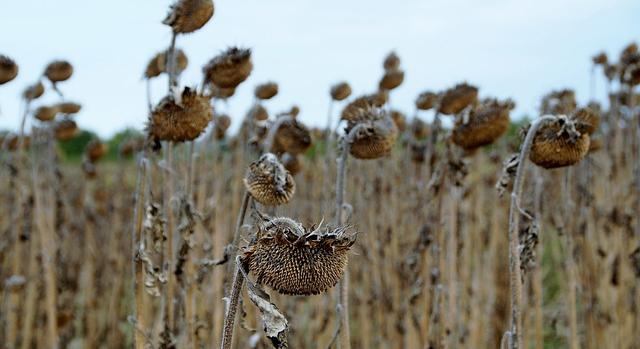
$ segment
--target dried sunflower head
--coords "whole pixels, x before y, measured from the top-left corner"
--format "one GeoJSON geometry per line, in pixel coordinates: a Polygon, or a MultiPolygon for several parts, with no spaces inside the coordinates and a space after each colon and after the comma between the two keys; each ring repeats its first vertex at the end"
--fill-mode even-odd
{"type": "Polygon", "coordinates": [[[170,96],[164,97],[152,112],[148,124],[148,131],[151,139],[178,142],[190,141],[196,139],[206,128],[212,117],[212,111],[207,98],[198,94],[195,90],[185,87],[182,93],[180,105],[170,96]]]}
{"type": "Polygon", "coordinates": [[[0,85],[4,84],[12,80],[17,76],[19,69],[18,65],[10,58],[4,55],[0,55],[0,85]]]}
{"type": "Polygon", "coordinates": [[[415,105],[418,110],[428,110],[432,108],[436,105],[438,99],[438,95],[435,93],[428,91],[426,91],[422,93],[416,98],[415,105]]]}
{"type": "Polygon", "coordinates": [[[281,217],[276,217],[268,220],[258,226],[255,238],[245,250],[243,256],[243,260],[250,272],[256,277],[259,284],[264,284],[280,293],[290,295],[312,295],[319,294],[336,285],[344,273],[348,262],[348,253],[355,241],[355,234],[346,234],[346,228],[328,229],[315,228],[308,229],[292,219],[281,217]]]}
{"type": "Polygon", "coordinates": [[[345,106],[341,113],[341,119],[346,120],[352,120],[358,117],[359,111],[360,109],[364,109],[372,107],[381,107],[386,103],[387,99],[385,94],[375,93],[361,96],[353,100],[345,106]]]}
{"type": "Polygon", "coordinates": [[[295,181],[291,175],[278,160],[274,154],[270,153],[265,153],[256,161],[249,166],[244,178],[244,183],[247,190],[256,201],[264,205],[275,206],[289,202],[295,192],[295,181]]]}
{"type": "Polygon", "coordinates": [[[212,0],[179,0],[174,4],[172,5],[168,14],[162,23],[172,27],[174,33],[191,33],[201,28],[210,20],[214,13],[214,5],[212,0]]]}
{"type": "Polygon", "coordinates": [[[53,120],[59,111],[59,109],[55,106],[42,106],[40,107],[34,111],[34,117],[39,120],[44,122],[53,120]]]}
{"type": "Polygon", "coordinates": [[[23,93],[23,98],[26,100],[30,101],[36,99],[40,97],[44,94],[45,91],[44,86],[41,81],[38,81],[38,82],[26,88],[24,92],[23,93]]]}
{"type": "Polygon", "coordinates": [[[454,143],[466,150],[472,150],[492,143],[507,131],[510,123],[509,112],[513,109],[515,105],[510,99],[502,102],[495,99],[488,99],[474,107],[469,109],[457,116],[451,137],[454,143]]]}
{"type": "Polygon", "coordinates": [[[293,154],[300,154],[306,152],[310,147],[312,143],[311,140],[311,135],[309,129],[295,118],[288,118],[281,123],[275,134],[273,145],[273,152],[280,153],[287,152],[293,154]]]}
{"type": "Polygon", "coordinates": [[[62,114],[73,114],[78,113],[81,109],[81,105],[77,103],[71,102],[62,102],[57,104],[53,107],[57,108],[58,112],[62,114]]]}
{"type": "Polygon", "coordinates": [[[247,79],[253,69],[253,65],[251,59],[251,51],[248,49],[243,49],[235,47],[231,47],[221,54],[217,56],[204,66],[203,71],[205,78],[205,82],[209,82],[221,88],[234,88],[247,79]]]}
{"type": "Polygon", "coordinates": [[[542,125],[534,138],[529,155],[530,160],[537,165],[548,169],[574,165],[581,160],[586,155],[589,150],[590,144],[590,138],[588,132],[580,132],[577,126],[579,126],[573,118],[562,115],[555,120],[542,125]]]}
{"type": "Polygon", "coordinates": [[[411,131],[413,134],[414,138],[418,139],[422,139],[427,137],[428,136],[430,131],[428,126],[425,122],[420,119],[416,117],[416,118],[413,119],[411,126],[411,131]]]}
{"type": "Polygon", "coordinates": [[[61,60],[57,60],[48,64],[45,70],[44,74],[51,82],[55,84],[55,83],[67,80],[72,76],[73,72],[73,66],[67,61],[61,60]]]}
{"type": "Polygon", "coordinates": [[[541,114],[564,115],[568,115],[576,109],[577,105],[575,94],[574,90],[567,89],[562,90],[553,91],[543,97],[542,101],[541,110],[541,114]]]}
{"type": "Polygon", "coordinates": [[[576,124],[576,128],[582,133],[586,133],[590,135],[594,133],[598,128],[600,124],[600,117],[598,113],[593,109],[589,107],[584,108],[580,108],[576,110],[572,113],[572,119],[576,124]]]}
{"type": "Polygon", "coordinates": [[[96,138],[91,140],[85,147],[85,155],[89,162],[94,163],[103,157],[107,154],[108,149],[107,145],[96,138]]]}
{"type": "Polygon", "coordinates": [[[76,136],[78,129],[76,122],[68,118],[63,119],[58,121],[54,124],[54,133],[57,140],[62,141],[70,140],[76,136]]]}
{"type": "Polygon", "coordinates": [[[592,57],[592,61],[594,65],[606,65],[608,62],[608,58],[607,54],[603,51],[604,52],[601,52],[592,57]]]}
{"type": "Polygon", "coordinates": [[[400,60],[399,56],[394,52],[396,51],[391,51],[385,58],[383,62],[383,67],[385,70],[389,70],[398,69],[400,65],[400,60]]]}
{"type": "MultiPolygon", "coordinates": [[[[167,73],[168,50],[163,52],[157,53],[149,62],[145,70],[144,76],[148,79],[156,77],[163,73],[167,73]]],[[[180,74],[187,68],[188,64],[188,59],[186,55],[183,50],[177,48],[174,49],[175,69],[176,74],[180,74]]]]}
{"type": "Polygon", "coordinates": [[[438,111],[443,114],[448,115],[454,115],[460,112],[469,105],[473,104],[477,101],[478,91],[477,87],[465,83],[461,83],[443,92],[440,96],[438,111]]]}
{"type": "Polygon", "coordinates": [[[254,93],[256,98],[263,100],[267,100],[272,98],[277,95],[278,91],[278,84],[274,82],[267,82],[256,86],[254,93]]]}
{"type": "Polygon", "coordinates": [[[392,90],[400,86],[404,79],[404,71],[397,69],[390,69],[392,70],[387,70],[381,79],[379,83],[379,88],[386,90],[392,90]]]}
{"type": "Polygon", "coordinates": [[[330,90],[330,94],[333,100],[337,101],[341,101],[347,98],[351,95],[352,91],[350,85],[346,82],[341,82],[332,86],[330,90]]]}
{"type": "Polygon", "coordinates": [[[216,140],[220,140],[224,139],[226,132],[229,127],[231,123],[231,120],[229,116],[225,114],[224,114],[216,116],[214,123],[213,135],[216,140]]]}
{"type": "Polygon", "coordinates": [[[261,104],[257,103],[249,110],[249,116],[251,120],[260,121],[264,121],[268,119],[269,115],[267,111],[261,104]]]}
{"type": "Polygon", "coordinates": [[[383,109],[371,107],[359,110],[354,120],[349,120],[345,131],[348,135],[354,132],[350,140],[349,152],[356,158],[361,159],[374,159],[388,155],[394,146],[398,134],[398,130],[395,124],[389,115],[383,109]]]}

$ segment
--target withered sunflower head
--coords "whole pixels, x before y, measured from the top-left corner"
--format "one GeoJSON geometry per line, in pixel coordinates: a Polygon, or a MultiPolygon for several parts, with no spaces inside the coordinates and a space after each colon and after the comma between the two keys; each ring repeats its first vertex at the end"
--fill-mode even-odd
{"type": "Polygon", "coordinates": [[[38,82],[26,88],[24,92],[23,93],[23,97],[24,99],[29,101],[34,100],[40,97],[44,94],[45,91],[44,86],[41,81],[38,81],[38,82]]]}
{"type": "Polygon", "coordinates": [[[356,239],[355,234],[348,234],[343,226],[335,229],[321,228],[305,228],[299,223],[291,219],[283,217],[277,217],[268,220],[258,226],[255,238],[243,253],[243,260],[246,267],[256,278],[258,283],[266,285],[280,293],[290,295],[313,295],[322,293],[336,285],[343,275],[348,263],[348,253],[356,239]]]}
{"type": "Polygon", "coordinates": [[[632,42],[626,46],[622,51],[620,55],[620,62],[627,65],[630,59],[634,59],[635,58],[631,58],[638,53],[638,47],[637,43],[633,42],[632,42]]]}
{"type": "Polygon", "coordinates": [[[224,139],[226,132],[229,127],[231,123],[231,120],[229,116],[225,114],[224,114],[216,116],[214,122],[214,126],[213,133],[214,137],[216,140],[220,140],[224,139]]]}
{"type": "Polygon", "coordinates": [[[256,98],[263,100],[267,100],[272,98],[277,95],[278,91],[278,84],[274,82],[266,82],[256,86],[254,93],[256,98]]]}
{"type": "Polygon", "coordinates": [[[264,205],[273,206],[277,206],[289,202],[295,192],[295,182],[291,174],[287,171],[274,154],[270,153],[265,153],[256,161],[250,165],[245,175],[244,180],[245,188],[256,201],[264,205]]]}
{"type": "Polygon", "coordinates": [[[387,99],[387,95],[384,93],[377,92],[379,93],[370,94],[361,96],[353,100],[345,106],[341,113],[341,119],[346,120],[353,120],[357,118],[359,114],[359,110],[368,108],[377,107],[381,107],[386,103],[387,99]]]}
{"type": "Polygon", "coordinates": [[[429,110],[433,108],[436,104],[438,99],[438,95],[437,94],[430,91],[426,91],[422,93],[416,98],[415,105],[418,110],[429,110]]]}
{"type": "Polygon", "coordinates": [[[455,123],[451,137],[454,143],[466,150],[472,150],[492,143],[501,136],[508,130],[510,122],[509,113],[515,106],[512,100],[500,101],[496,99],[488,99],[477,105],[464,111],[456,117],[455,123]]]}
{"type": "Polygon", "coordinates": [[[385,58],[383,62],[383,68],[386,70],[391,70],[398,69],[400,65],[400,60],[399,56],[394,52],[396,51],[391,51],[385,58]]]}
{"type": "Polygon", "coordinates": [[[251,120],[260,121],[264,121],[268,119],[269,115],[267,111],[261,104],[257,103],[256,103],[249,111],[248,115],[251,120]]]}
{"type": "Polygon", "coordinates": [[[71,139],[75,137],[77,133],[78,129],[76,122],[68,118],[63,118],[63,119],[55,122],[54,127],[54,133],[57,140],[62,141],[66,141],[71,139]]]}
{"type": "Polygon", "coordinates": [[[56,106],[41,106],[34,111],[34,117],[39,120],[45,122],[54,120],[55,117],[59,111],[58,107],[56,106]]]}
{"type": "Polygon", "coordinates": [[[293,176],[297,174],[302,170],[303,166],[302,162],[299,155],[288,153],[285,152],[281,157],[282,163],[286,170],[293,176]]]}
{"type": "Polygon", "coordinates": [[[354,120],[349,120],[345,131],[349,136],[351,134],[349,151],[355,158],[362,159],[376,159],[388,155],[391,151],[394,145],[398,135],[398,130],[395,124],[391,118],[383,109],[368,107],[369,108],[359,109],[354,120]]]}
{"type": "Polygon", "coordinates": [[[592,57],[592,60],[593,64],[598,65],[606,65],[608,62],[608,58],[607,54],[603,51],[599,53],[592,57]]]}
{"type": "Polygon", "coordinates": [[[392,90],[400,86],[404,80],[404,71],[397,69],[390,69],[392,70],[387,70],[381,79],[379,83],[379,88],[386,90],[392,90]]]}
{"type": "Polygon", "coordinates": [[[622,82],[630,86],[635,86],[640,85],[640,62],[638,63],[632,64],[626,67],[622,75],[622,82]]]}
{"type": "Polygon", "coordinates": [[[73,114],[78,113],[81,109],[81,105],[77,103],[71,102],[62,102],[57,104],[53,107],[57,108],[58,112],[62,114],[73,114]]]}
{"type": "Polygon", "coordinates": [[[57,60],[48,64],[45,70],[44,74],[51,82],[55,84],[55,83],[67,80],[72,76],[73,72],[73,67],[68,61],[62,60],[57,60]]]}
{"type": "MultiPolygon", "coordinates": [[[[144,76],[148,79],[156,77],[163,73],[167,73],[168,51],[168,50],[158,53],[150,60],[145,70],[144,76]]],[[[188,64],[188,59],[186,55],[183,50],[177,48],[174,49],[175,69],[175,73],[179,75],[187,68],[188,64]]]]}
{"type": "Polygon", "coordinates": [[[171,6],[168,14],[162,23],[172,27],[174,33],[191,33],[201,28],[210,20],[214,13],[214,5],[212,0],[179,0],[171,6]]]}
{"type": "Polygon", "coordinates": [[[204,66],[203,71],[205,78],[205,82],[209,82],[221,88],[234,88],[247,79],[253,69],[253,65],[251,59],[251,49],[243,49],[236,47],[232,47],[214,58],[204,66]]]}
{"type": "Polygon", "coordinates": [[[86,144],[85,151],[85,155],[89,162],[94,163],[96,162],[107,154],[108,148],[107,144],[103,143],[99,139],[95,138],[86,144]]]}
{"type": "Polygon", "coordinates": [[[351,95],[352,91],[350,85],[346,82],[341,82],[332,86],[330,90],[330,94],[333,100],[337,101],[341,101],[347,98],[351,95]]]}
{"type": "Polygon", "coordinates": [[[195,90],[185,87],[182,93],[180,103],[176,102],[174,97],[170,95],[161,100],[151,113],[148,125],[148,132],[151,139],[178,142],[190,141],[196,139],[206,128],[212,117],[212,111],[207,98],[198,94],[195,90]]]}
{"type": "Polygon", "coordinates": [[[553,91],[543,97],[542,101],[541,110],[541,114],[564,115],[568,115],[576,109],[577,105],[575,94],[574,90],[566,89],[562,89],[564,90],[553,91]]]}
{"type": "Polygon", "coordinates": [[[441,93],[438,108],[439,112],[446,115],[454,115],[460,112],[469,105],[476,103],[478,94],[478,88],[466,83],[461,83],[441,93]]]}
{"type": "Polygon", "coordinates": [[[288,118],[281,123],[275,134],[273,145],[273,151],[276,153],[280,153],[287,152],[293,154],[300,154],[306,152],[312,144],[310,131],[306,126],[294,118],[288,118]]]}
{"type": "Polygon", "coordinates": [[[555,120],[542,125],[534,138],[529,155],[530,160],[537,165],[547,169],[575,165],[588,153],[590,145],[590,138],[588,133],[578,131],[577,122],[571,117],[561,115],[555,120]]]}
{"type": "Polygon", "coordinates": [[[18,65],[10,58],[4,55],[0,55],[0,85],[4,84],[12,80],[17,76],[19,69],[18,65]]]}

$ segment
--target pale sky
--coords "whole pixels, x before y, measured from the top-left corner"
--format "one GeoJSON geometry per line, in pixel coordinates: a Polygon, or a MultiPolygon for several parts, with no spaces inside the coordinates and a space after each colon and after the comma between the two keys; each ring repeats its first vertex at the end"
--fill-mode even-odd
{"type": "MultiPolygon", "coordinates": [[[[580,102],[586,103],[589,97],[589,74],[592,55],[603,49],[616,60],[621,49],[631,41],[640,41],[640,0],[483,0],[407,0],[403,1],[353,0],[304,1],[300,0],[215,0],[215,13],[211,21],[198,32],[178,38],[177,46],[185,50],[190,64],[181,78],[181,84],[196,85],[201,81],[201,68],[211,58],[230,45],[253,48],[254,69],[249,79],[239,87],[227,110],[237,125],[252,103],[254,85],[269,80],[279,82],[280,94],[265,104],[269,111],[275,113],[296,104],[301,108],[300,118],[307,124],[325,126],[330,85],[340,80],[348,81],[356,94],[373,92],[382,74],[382,60],[389,51],[395,50],[402,60],[406,80],[391,96],[393,106],[409,114],[414,112],[413,102],[417,94],[427,89],[436,91],[465,80],[480,87],[480,97],[512,97],[518,104],[513,116],[535,113],[541,96],[552,89],[574,88],[580,102]]],[[[54,59],[68,59],[75,67],[74,77],[59,85],[68,100],[80,102],[84,108],[77,116],[78,124],[106,137],[125,127],[142,128],[147,115],[145,84],[141,77],[148,60],[169,45],[170,28],[161,23],[172,1],[130,0],[91,1],[71,0],[2,0],[0,11],[0,53],[11,57],[20,65],[20,73],[14,81],[0,86],[0,129],[18,129],[20,109],[20,96],[25,87],[38,79],[48,62],[54,59]]],[[[166,90],[166,80],[161,78],[153,84],[154,100],[158,101],[166,90]]],[[[34,106],[57,101],[57,96],[49,90],[46,97],[36,101],[34,106]]],[[[604,98],[604,83],[598,74],[599,98],[604,98]]]]}

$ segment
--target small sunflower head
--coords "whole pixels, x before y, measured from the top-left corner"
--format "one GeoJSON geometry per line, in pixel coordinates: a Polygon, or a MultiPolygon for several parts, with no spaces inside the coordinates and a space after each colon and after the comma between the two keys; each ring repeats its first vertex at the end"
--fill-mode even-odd
{"type": "Polygon", "coordinates": [[[279,153],[287,152],[293,154],[300,154],[306,152],[312,144],[310,131],[306,126],[294,118],[290,118],[281,123],[275,134],[273,145],[274,152],[279,153]]]}
{"type": "Polygon", "coordinates": [[[53,128],[54,130],[54,134],[57,140],[62,141],[66,141],[71,139],[75,137],[77,133],[78,129],[77,123],[69,118],[63,118],[62,120],[56,121],[53,128]]]}
{"type": "Polygon", "coordinates": [[[355,158],[362,159],[376,159],[388,155],[391,151],[397,138],[398,130],[395,124],[389,115],[381,108],[370,108],[360,109],[355,119],[348,122],[345,132],[351,135],[349,151],[355,158]]]}
{"type": "Polygon", "coordinates": [[[592,57],[592,61],[594,65],[606,65],[608,62],[608,58],[607,54],[603,51],[597,54],[592,57]]]}
{"type": "Polygon", "coordinates": [[[330,92],[331,98],[335,101],[341,101],[347,98],[351,95],[352,91],[351,87],[350,86],[347,82],[341,82],[336,84],[331,87],[330,92]]]}
{"type": "Polygon", "coordinates": [[[278,91],[278,84],[274,82],[267,82],[256,86],[254,93],[256,98],[260,99],[261,100],[267,100],[272,98],[277,95],[278,91]]]}
{"type": "Polygon", "coordinates": [[[96,162],[107,154],[108,149],[107,145],[99,140],[100,139],[95,138],[88,143],[85,148],[85,155],[88,160],[92,163],[96,162]]]}
{"type": "Polygon", "coordinates": [[[469,105],[476,103],[478,94],[478,88],[466,83],[461,83],[445,91],[441,94],[439,102],[438,111],[443,114],[448,115],[456,115],[469,105]]]}
{"type": "Polygon", "coordinates": [[[250,165],[245,175],[244,180],[245,187],[252,197],[258,202],[264,205],[275,206],[286,204],[293,196],[295,192],[295,182],[292,176],[279,161],[277,157],[271,153],[265,153],[256,161],[250,165]]]}
{"type": "Polygon", "coordinates": [[[174,33],[189,33],[194,32],[203,27],[212,17],[214,13],[214,5],[212,0],[179,0],[172,5],[167,16],[162,23],[172,27],[174,33]]]}
{"type": "Polygon", "coordinates": [[[257,103],[249,110],[249,115],[248,115],[252,120],[257,121],[264,121],[268,119],[269,115],[267,111],[261,104],[257,103]]]}
{"type": "Polygon", "coordinates": [[[212,117],[212,110],[206,97],[200,95],[186,86],[182,93],[180,104],[176,102],[174,96],[167,96],[159,103],[151,113],[148,125],[148,130],[150,138],[157,140],[179,142],[190,141],[196,139],[206,128],[212,117]]]}
{"type": "Polygon", "coordinates": [[[400,86],[404,80],[404,71],[397,68],[393,69],[387,70],[381,79],[379,83],[379,88],[385,90],[392,90],[400,86]]]}
{"type": "Polygon", "coordinates": [[[58,113],[65,114],[74,114],[78,113],[81,109],[81,105],[77,103],[71,102],[62,102],[57,104],[53,107],[57,108],[58,113]]]}
{"type": "Polygon", "coordinates": [[[216,117],[214,121],[214,136],[216,140],[220,140],[224,138],[227,130],[229,127],[231,123],[231,119],[228,115],[224,114],[216,116],[216,117]]]}
{"type": "MultiPolygon", "coordinates": [[[[157,53],[149,62],[145,70],[144,76],[148,79],[156,77],[163,73],[167,73],[168,50],[163,52],[157,53]]],[[[187,68],[188,64],[188,59],[186,55],[183,50],[176,48],[174,51],[175,66],[175,70],[176,74],[180,74],[187,68]]]]}
{"type": "Polygon", "coordinates": [[[23,98],[26,100],[31,101],[36,99],[40,97],[44,94],[45,91],[44,86],[41,81],[38,81],[38,82],[26,88],[24,92],[23,93],[23,98]]]}
{"type": "Polygon", "coordinates": [[[355,234],[349,234],[344,227],[334,229],[322,228],[305,228],[299,223],[291,219],[283,217],[276,217],[263,222],[258,226],[255,239],[251,243],[244,251],[243,260],[248,269],[256,278],[258,283],[266,285],[282,294],[291,295],[314,295],[322,293],[336,285],[343,275],[348,263],[348,254],[356,238],[355,234]]]}
{"type": "Polygon", "coordinates": [[[386,70],[391,70],[398,69],[400,65],[400,60],[399,56],[394,52],[396,51],[391,51],[385,58],[383,62],[383,68],[386,70]]]}
{"type": "Polygon", "coordinates": [[[569,115],[576,109],[577,105],[575,94],[574,90],[566,89],[562,89],[564,90],[553,91],[544,96],[542,100],[541,111],[542,114],[562,115],[569,115]]]}
{"type": "Polygon", "coordinates": [[[0,85],[4,84],[14,79],[18,74],[19,68],[17,64],[10,58],[4,55],[0,55],[0,85]]]}
{"type": "Polygon", "coordinates": [[[234,88],[247,79],[253,69],[253,65],[251,59],[251,51],[248,49],[243,49],[236,47],[232,47],[214,58],[204,66],[203,71],[205,78],[205,82],[211,83],[221,88],[234,88]]]}
{"type": "Polygon", "coordinates": [[[422,93],[416,98],[415,105],[418,110],[429,110],[433,108],[436,104],[438,100],[438,95],[435,93],[428,91],[426,91],[422,93]]]}
{"type": "Polygon", "coordinates": [[[34,117],[39,120],[45,122],[51,121],[55,119],[55,117],[59,111],[59,109],[55,106],[42,106],[40,107],[34,111],[34,117]]]}
{"type": "Polygon", "coordinates": [[[474,107],[469,109],[457,116],[451,137],[454,143],[466,150],[472,150],[492,143],[506,132],[509,127],[510,121],[509,114],[515,105],[511,100],[501,101],[494,99],[488,99],[474,107]]]}
{"type": "Polygon", "coordinates": [[[68,61],[62,60],[57,60],[48,64],[45,70],[44,74],[51,82],[55,84],[55,83],[68,80],[73,74],[73,67],[68,61]]]}
{"type": "Polygon", "coordinates": [[[590,138],[588,132],[579,132],[580,124],[573,116],[569,117],[562,115],[556,119],[541,126],[534,138],[529,155],[529,159],[537,165],[548,169],[569,166],[576,164],[588,153],[590,145],[590,138]]]}

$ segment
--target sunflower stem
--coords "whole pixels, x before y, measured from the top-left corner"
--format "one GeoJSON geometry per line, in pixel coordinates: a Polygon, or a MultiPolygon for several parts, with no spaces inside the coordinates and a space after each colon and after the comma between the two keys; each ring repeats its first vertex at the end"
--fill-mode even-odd
{"type": "Polygon", "coordinates": [[[230,349],[233,342],[233,335],[239,298],[244,282],[244,277],[241,270],[242,266],[240,260],[236,260],[236,266],[232,289],[231,293],[229,297],[229,302],[224,321],[222,337],[221,348],[224,349],[230,349]]]}

